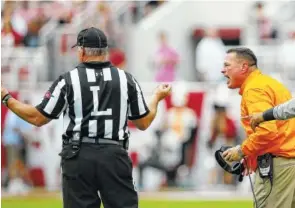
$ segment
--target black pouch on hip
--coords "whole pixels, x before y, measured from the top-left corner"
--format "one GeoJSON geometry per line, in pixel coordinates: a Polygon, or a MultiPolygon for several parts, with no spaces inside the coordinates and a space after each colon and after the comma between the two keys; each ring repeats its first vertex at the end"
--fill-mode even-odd
{"type": "Polygon", "coordinates": [[[81,143],[82,138],[80,134],[80,132],[74,132],[73,134],[73,138],[72,138],[70,143],[66,145],[64,145],[61,153],[58,154],[64,159],[70,159],[75,157],[79,154],[81,143]]]}
{"type": "Polygon", "coordinates": [[[259,173],[261,178],[271,178],[272,180],[273,172],[273,156],[269,153],[257,157],[258,167],[259,173]]]}

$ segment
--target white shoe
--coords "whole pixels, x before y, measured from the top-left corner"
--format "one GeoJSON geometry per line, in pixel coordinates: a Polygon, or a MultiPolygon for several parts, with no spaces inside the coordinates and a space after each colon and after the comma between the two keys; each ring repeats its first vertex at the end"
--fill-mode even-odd
{"type": "Polygon", "coordinates": [[[19,179],[18,178],[10,180],[7,188],[7,191],[9,195],[17,195],[18,193],[19,179]]]}
{"type": "Polygon", "coordinates": [[[19,178],[14,178],[16,179],[12,179],[9,183],[8,188],[7,187],[8,194],[13,195],[26,195],[29,191],[29,187],[28,187],[24,184],[23,180],[19,178]]]}

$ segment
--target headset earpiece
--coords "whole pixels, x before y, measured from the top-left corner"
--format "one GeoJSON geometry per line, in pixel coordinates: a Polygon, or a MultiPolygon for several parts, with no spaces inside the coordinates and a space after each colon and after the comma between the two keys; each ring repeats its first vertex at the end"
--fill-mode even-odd
{"type": "Polygon", "coordinates": [[[222,155],[223,152],[232,147],[228,146],[222,146],[220,149],[215,152],[215,158],[219,165],[226,171],[232,174],[241,175],[244,170],[244,165],[239,162],[235,162],[232,164],[227,163],[224,159],[222,155]]]}

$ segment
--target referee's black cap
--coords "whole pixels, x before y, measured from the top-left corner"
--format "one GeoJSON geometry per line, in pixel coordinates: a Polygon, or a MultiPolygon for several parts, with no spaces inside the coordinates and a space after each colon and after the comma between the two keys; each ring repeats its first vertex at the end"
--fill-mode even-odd
{"type": "Polygon", "coordinates": [[[71,47],[73,48],[77,46],[79,46],[91,48],[104,48],[108,47],[108,44],[106,34],[105,36],[104,32],[97,28],[92,27],[90,28],[84,29],[79,32],[77,39],[77,43],[71,47]]]}

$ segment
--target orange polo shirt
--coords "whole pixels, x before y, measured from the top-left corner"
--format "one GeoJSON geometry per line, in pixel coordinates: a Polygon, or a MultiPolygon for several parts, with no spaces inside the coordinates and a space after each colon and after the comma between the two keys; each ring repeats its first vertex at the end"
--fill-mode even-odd
{"type": "MultiPolygon", "coordinates": [[[[257,156],[267,153],[271,153],[277,156],[287,157],[291,158],[291,157],[295,158],[295,119],[291,119],[283,121],[270,121],[262,123],[257,127],[255,133],[251,128],[249,119],[241,119],[242,124],[246,132],[247,137],[242,144],[241,147],[244,154],[249,157],[250,166],[254,171],[256,168],[256,160],[257,156]]],[[[254,70],[249,76],[243,84],[239,92],[242,96],[241,105],[241,116],[244,117],[255,113],[262,112],[287,101],[292,98],[291,94],[286,87],[276,80],[266,75],[262,74],[259,70],[254,70]]]]}

